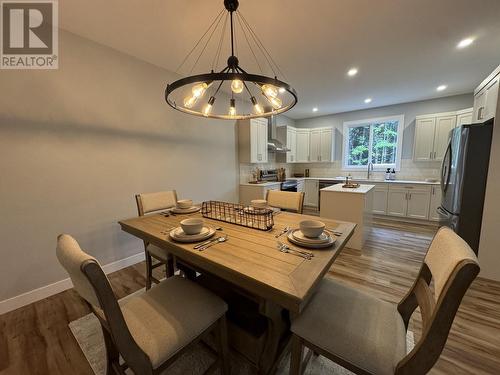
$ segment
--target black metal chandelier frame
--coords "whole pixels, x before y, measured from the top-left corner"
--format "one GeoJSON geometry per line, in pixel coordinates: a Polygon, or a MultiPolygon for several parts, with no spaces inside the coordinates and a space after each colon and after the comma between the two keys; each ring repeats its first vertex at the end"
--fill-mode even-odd
{"type": "MultiPolygon", "coordinates": [[[[225,10],[229,11],[230,25],[231,55],[228,59],[226,67],[217,73],[213,70],[209,73],[187,76],[167,85],[165,92],[165,100],[172,108],[188,114],[210,118],[227,119],[246,119],[262,117],[267,117],[289,111],[297,102],[298,98],[295,89],[287,83],[278,79],[276,75],[272,78],[264,75],[247,73],[239,64],[238,59],[235,55],[233,13],[238,11],[239,0],[224,0],[225,10]],[[224,82],[233,82],[238,79],[242,83],[241,92],[249,93],[248,104],[253,106],[256,110],[252,113],[237,113],[219,114],[197,109],[178,103],[172,97],[174,92],[189,85],[200,85],[204,88],[200,97],[204,95],[207,88],[213,85],[215,89],[206,103],[210,110],[224,82]],[[256,86],[259,91],[269,103],[260,105],[249,87],[256,86]],[[287,93],[289,103],[281,106],[281,98],[277,104],[276,99],[278,92],[282,94],[287,93]],[[263,92],[265,87],[271,87],[270,91],[263,92]]],[[[245,19],[243,18],[250,34],[274,73],[281,71],[245,19]]],[[[181,64],[184,64],[194,50],[216,22],[221,20],[221,11],[212,24],[181,64]]],[[[216,55],[218,61],[222,42],[224,37],[225,23],[216,55]]],[[[208,40],[196,61],[196,65],[216,29],[213,29],[208,40]]],[[[245,33],[245,38],[257,63],[262,69],[245,33]]],[[[235,110],[234,92],[231,92],[230,106],[235,110]]]]}

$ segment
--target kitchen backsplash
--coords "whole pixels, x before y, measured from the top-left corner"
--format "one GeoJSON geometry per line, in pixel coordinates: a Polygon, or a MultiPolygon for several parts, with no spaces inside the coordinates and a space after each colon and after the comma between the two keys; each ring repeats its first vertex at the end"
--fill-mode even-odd
{"type": "MultiPolygon", "coordinates": [[[[323,164],[319,163],[301,164],[293,164],[279,163],[275,161],[275,154],[269,154],[269,162],[262,164],[240,164],[240,182],[244,183],[252,180],[252,171],[257,167],[260,169],[266,169],[285,168],[287,177],[291,177],[295,173],[304,173],[305,168],[309,168],[311,177],[330,177],[345,176],[349,174],[355,178],[366,177],[367,170],[357,171],[342,171],[342,162],[338,161],[323,164]]],[[[395,174],[397,179],[420,180],[424,180],[427,178],[434,178],[439,179],[440,166],[440,162],[415,162],[411,159],[402,159],[401,164],[401,170],[395,174]]],[[[370,174],[375,178],[384,180],[385,172],[374,171],[370,174]]]]}

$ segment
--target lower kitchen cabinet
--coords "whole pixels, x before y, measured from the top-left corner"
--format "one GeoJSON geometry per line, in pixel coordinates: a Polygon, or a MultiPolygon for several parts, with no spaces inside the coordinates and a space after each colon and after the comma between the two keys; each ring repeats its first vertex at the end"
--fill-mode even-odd
{"type": "Polygon", "coordinates": [[[442,194],[441,189],[439,185],[433,185],[431,188],[430,204],[429,209],[429,220],[435,221],[439,221],[440,217],[437,210],[441,203],[442,194]]]}
{"type": "Polygon", "coordinates": [[[317,207],[318,207],[319,201],[318,203],[319,197],[319,180],[314,179],[308,180],[310,179],[306,179],[304,183],[305,190],[304,205],[304,206],[317,207]]]}
{"type": "Polygon", "coordinates": [[[385,215],[387,214],[388,192],[388,186],[385,184],[376,184],[373,190],[373,206],[372,211],[374,214],[385,215]]]}
{"type": "Polygon", "coordinates": [[[405,186],[390,186],[388,193],[387,214],[393,216],[406,217],[416,219],[429,220],[429,211],[431,195],[431,186],[403,185],[405,186]]]}

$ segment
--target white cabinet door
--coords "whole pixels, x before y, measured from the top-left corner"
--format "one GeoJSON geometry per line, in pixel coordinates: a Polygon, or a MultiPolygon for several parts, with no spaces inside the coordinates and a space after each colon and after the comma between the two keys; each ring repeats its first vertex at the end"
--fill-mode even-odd
{"type": "Polygon", "coordinates": [[[456,127],[463,126],[461,125],[471,124],[473,121],[473,110],[471,109],[467,110],[465,110],[457,112],[457,118],[456,127]]]}
{"type": "Polygon", "coordinates": [[[379,187],[378,186],[374,188],[373,193],[373,207],[372,211],[375,215],[376,214],[386,215],[387,213],[388,191],[387,186],[379,187]]]}
{"type": "Polygon", "coordinates": [[[296,162],[296,131],[294,128],[288,127],[287,130],[287,146],[291,151],[287,152],[287,163],[291,163],[296,162]]]}
{"type": "Polygon", "coordinates": [[[455,128],[456,122],[456,115],[452,115],[448,116],[436,117],[435,132],[434,141],[433,160],[437,160],[441,161],[443,159],[447,146],[448,146],[449,134],[450,131],[455,128]]]}
{"type": "Polygon", "coordinates": [[[431,188],[430,204],[429,209],[429,220],[435,221],[439,221],[440,217],[437,211],[438,208],[441,204],[441,198],[442,194],[441,189],[439,185],[433,185],[431,188]]]}
{"type": "Polygon", "coordinates": [[[395,216],[405,217],[407,213],[407,189],[389,189],[388,193],[387,212],[388,215],[395,216]]]}
{"type": "Polygon", "coordinates": [[[500,77],[497,76],[486,88],[486,92],[485,107],[484,114],[480,120],[485,121],[494,117],[495,117],[498,97],[499,85],[499,81],[500,77]]]}
{"type": "Polygon", "coordinates": [[[260,161],[258,140],[259,138],[259,124],[251,119],[250,124],[250,162],[253,163],[259,163],[260,161]]]}
{"type": "Polygon", "coordinates": [[[304,205],[307,206],[318,207],[319,189],[319,180],[314,180],[306,179],[304,183],[305,190],[304,205]]]}
{"type": "Polygon", "coordinates": [[[258,148],[259,162],[266,163],[267,163],[268,159],[267,142],[268,135],[268,131],[267,126],[268,128],[267,120],[265,119],[256,119],[259,120],[258,125],[258,148]]]}
{"type": "Polygon", "coordinates": [[[409,190],[407,198],[408,199],[407,216],[411,218],[422,219],[429,219],[430,191],[409,190]]]}
{"type": "Polygon", "coordinates": [[[486,102],[486,89],[484,89],[475,95],[474,99],[473,122],[477,122],[481,121],[484,117],[485,106],[486,102]]]}
{"type": "Polygon", "coordinates": [[[301,179],[303,180],[297,180],[297,192],[304,192],[305,194],[305,183],[304,181],[306,180],[301,179]]]}
{"type": "Polygon", "coordinates": [[[428,161],[433,159],[434,145],[434,137],[436,124],[436,120],[435,116],[430,118],[416,119],[415,128],[414,153],[414,161],[428,161]]]}
{"type": "Polygon", "coordinates": [[[333,129],[331,128],[324,128],[326,129],[321,129],[320,154],[320,161],[323,162],[331,162],[333,159],[333,129]]]}
{"type": "Polygon", "coordinates": [[[321,152],[320,148],[321,146],[321,130],[317,129],[312,129],[310,132],[309,154],[309,160],[312,162],[320,162],[320,158],[321,152]]]}
{"type": "Polygon", "coordinates": [[[309,139],[310,133],[309,129],[297,129],[296,142],[296,156],[297,162],[309,162],[309,139]]]}

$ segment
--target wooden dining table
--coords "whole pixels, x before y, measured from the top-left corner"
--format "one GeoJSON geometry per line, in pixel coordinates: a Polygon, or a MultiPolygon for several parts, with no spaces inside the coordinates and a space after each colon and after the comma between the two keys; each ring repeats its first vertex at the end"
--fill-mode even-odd
{"type": "MultiPolygon", "coordinates": [[[[219,243],[203,251],[196,250],[193,243],[182,243],[172,240],[168,234],[168,229],[178,226],[180,221],[188,217],[202,217],[200,212],[187,215],[175,215],[153,214],[119,221],[122,230],[163,249],[174,256],[178,262],[191,268],[200,274],[208,277],[204,280],[217,280],[215,290],[225,288],[242,296],[256,305],[258,314],[265,323],[265,334],[254,340],[251,335],[244,333],[236,324],[229,334],[230,344],[251,362],[262,375],[272,373],[288,346],[290,335],[290,320],[302,311],[339,254],[354,232],[356,224],[321,218],[327,227],[339,232],[334,245],[323,249],[300,249],[312,252],[314,256],[309,260],[292,254],[279,251],[277,244],[278,240],[292,247],[297,247],[286,240],[286,234],[277,239],[276,234],[280,233],[285,227],[298,228],[300,221],[309,219],[318,221],[318,217],[286,212],[281,212],[274,216],[274,227],[267,232],[221,221],[204,218],[206,224],[214,228],[219,227],[216,235],[227,235],[227,241],[219,243]]],[[[245,320],[254,321],[248,317],[245,311],[245,320]]]]}

